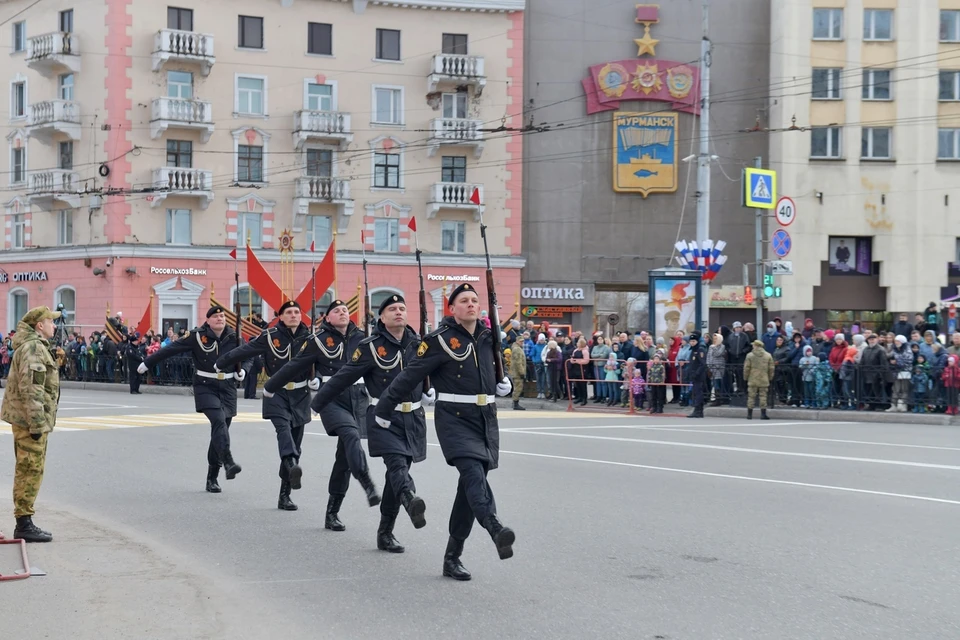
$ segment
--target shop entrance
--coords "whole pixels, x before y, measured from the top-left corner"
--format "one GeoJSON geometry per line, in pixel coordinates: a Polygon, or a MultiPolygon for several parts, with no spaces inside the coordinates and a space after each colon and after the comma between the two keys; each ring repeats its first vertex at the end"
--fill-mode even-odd
{"type": "Polygon", "coordinates": [[[162,318],[161,323],[164,336],[168,329],[172,327],[175,333],[179,333],[182,329],[190,329],[189,322],[189,318],[192,312],[192,305],[170,304],[164,304],[162,308],[162,318]]]}

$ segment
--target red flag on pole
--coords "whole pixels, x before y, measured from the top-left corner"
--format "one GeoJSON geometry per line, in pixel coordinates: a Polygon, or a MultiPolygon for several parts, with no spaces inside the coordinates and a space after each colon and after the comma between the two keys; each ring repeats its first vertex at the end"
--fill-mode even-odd
{"type": "Polygon", "coordinates": [[[136,328],[136,332],[142,336],[151,329],[152,308],[153,296],[151,296],[150,300],[142,317],[136,328]]]}
{"type": "Polygon", "coordinates": [[[414,232],[417,232],[416,219],[413,215],[407,225],[410,230],[414,232]]]}
{"type": "MultiPolygon", "coordinates": [[[[270,275],[248,245],[247,250],[247,278],[250,285],[272,309],[278,309],[282,305],[286,298],[281,288],[270,275]]],[[[309,306],[309,288],[306,305],[309,306]]]]}
{"type": "Polygon", "coordinates": [[[365,234],[363,230],[361,230],[361,244],[364,245],[365,245],[365,234]]]}
{"type": "Polygon", "coordinates": [[[481,204],[479,189],[475,188],[470,198],[470,202],[478,206],[481,204]]]}
{"type": "Polygon", "coordinates": [[[315,252],[315,241],[312,241],[310,247],[310,252],[315,252]]]}
{"type": "Polygon", "coordinates": [[[229,254],[232,259],[237,260],[237,249],[235,248],[231,250],[230,254],[229,254]]]}
{"type": "MultiPolygon", "coordinates": [[[[336,277],[335,254],[336,256],[335,238],[331,243],[323,259],[316,269],[315,279],[317,295],[322,296],[334,283],[336,277]]],[[[301,292],[297,295],[296,302],[300,303],[301,308],[309,308],[313,291],[311,282],[308,282],[301,292]]],[[[303,322],[307,322],[306,315],[303,322]]]]}

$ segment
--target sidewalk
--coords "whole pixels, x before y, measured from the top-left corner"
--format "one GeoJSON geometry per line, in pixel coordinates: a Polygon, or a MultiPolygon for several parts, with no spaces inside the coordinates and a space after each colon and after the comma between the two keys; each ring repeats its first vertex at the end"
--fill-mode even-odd
{"type": "MultiPolygon", "coordinates": [[[[831,422],[849,422],[939,425],[960,425],[960,419],[944,414],[889,413],[882,411],[874,411],[813,410],[782,407],[767,410],[772,421],[781,420],[831,422]]],[[[712,407],[706,406],[704,412],[705,417],[746,419],[746,409],[741,407],[712,407]]],[[[754,420],[759,419],[759,408],[754,413],[754,420]]]]}

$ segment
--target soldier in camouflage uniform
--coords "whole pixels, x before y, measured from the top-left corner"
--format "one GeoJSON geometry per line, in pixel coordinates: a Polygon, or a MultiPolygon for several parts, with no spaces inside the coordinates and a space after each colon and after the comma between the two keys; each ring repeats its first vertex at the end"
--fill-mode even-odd
{"type": "Polygon", "coordinates": [[[51,350],[51,341],[56,331],[55,321],[61,314],[46,307],[37,307],[28,311],[19,323],[13,341],[15,352],[10,368],[7,386],[0,409],[0,417],[12,425],[16,462],[13,489],[14,514],[16,518],[14,537],[30,542],[50,542],[52,535],[33,524],[34,506],[43,477],[48,435],[54,429],[59,398],[59,369],[51,350]]]}

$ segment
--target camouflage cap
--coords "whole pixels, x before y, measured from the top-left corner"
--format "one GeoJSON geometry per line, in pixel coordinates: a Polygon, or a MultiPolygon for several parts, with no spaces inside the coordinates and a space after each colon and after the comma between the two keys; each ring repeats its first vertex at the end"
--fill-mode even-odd
{"type": "Polygon", "coordinates": [[[52,311],[48,306],[40,306],[31,309],[24,315],[21,321],[32,327],[44,319],[59,319],[61,316],[61,312],[57,311],[52,311]]]}

